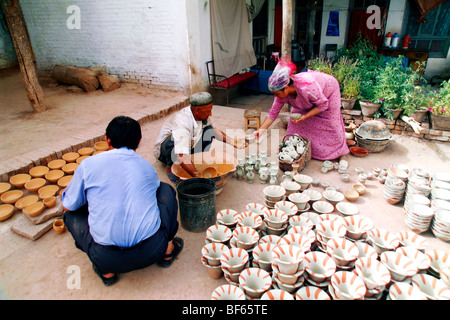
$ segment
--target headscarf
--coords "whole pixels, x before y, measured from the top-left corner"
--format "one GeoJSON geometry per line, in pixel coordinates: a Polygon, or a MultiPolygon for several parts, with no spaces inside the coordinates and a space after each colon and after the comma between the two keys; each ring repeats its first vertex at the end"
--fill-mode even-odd
{"type": "Polygon", "coordinates": [[[268,81],[268,86],[269,90],[273,92],[282,90],[289,84],[291,75],[296,71],[296,65],[292,62],[290,58],[285,55],[278,63],[268,81]]]}

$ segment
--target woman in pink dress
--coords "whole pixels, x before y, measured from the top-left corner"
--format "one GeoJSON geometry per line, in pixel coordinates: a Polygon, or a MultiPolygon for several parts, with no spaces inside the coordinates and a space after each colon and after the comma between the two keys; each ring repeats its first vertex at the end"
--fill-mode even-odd
{"type": "Polygon", "coordinates": [[[292,107],[291,113],[299,113],[303,115],[297,120],[289,120],[287,131],[288,135],[294,133],[307,138],[311,141],[311,157],[320,160],[332,160],[337,159],[349,153],[349,149],[346,143],[344,124],[341,112],[341,100],[340,89],[338,81],[330,75],[310,70],[293,75],[296,66],[288,59],[283,58],[278,64],[269,80],[269,89],[274,93],[275,97],[272,107],[255,136],[260,137],[274,121],[285,103],[292,107]]]}

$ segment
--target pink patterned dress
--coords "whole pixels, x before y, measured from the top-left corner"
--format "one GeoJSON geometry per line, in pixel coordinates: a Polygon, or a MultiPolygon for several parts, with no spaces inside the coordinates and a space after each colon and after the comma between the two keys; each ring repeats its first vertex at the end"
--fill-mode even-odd
{"type": "Polygon", "coordinates": [[[269,119],[275,120],[284,104],[292,106],[292,113],[298,113],[305,114],[316,106],[321,112],[317,115],[309,118],[298,124],[294,124],[291,119],[288,124],[287,133],[295,133],[301,136],[307,137],[311,142],[311,157],[320,160],[333,160],[349,153],[349,149],[346,143],[344,124],[341,112],[341,100],[339,84],[335,78],[327,74],[310,70],[292,76],[297,94],[297,98],[289,95],[285,98],[281,98],[275,97],[274,102],[268,114],[269,119]]]}

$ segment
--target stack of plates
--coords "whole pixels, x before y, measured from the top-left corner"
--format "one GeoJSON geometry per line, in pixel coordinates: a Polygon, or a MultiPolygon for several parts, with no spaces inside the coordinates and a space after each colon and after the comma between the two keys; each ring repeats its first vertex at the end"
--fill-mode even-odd
{"type": "Polygon", "coordinates": [[[404,219],[405,223],[410,230],[417,233],[421,233],[427,231],[430,227],[430,225],[434,215],[434,210],[430,207],[422,204],[414,203],[404,207],[405,218],[404,219]]]}
{"type": "Polygon", "coordinates": [[[432,221],[431,226],[431,230],[434,235],[438,238],[444,241],[450,241],[450,210],[438,210],[436,211],[435,212],[434,218],[432,221]]]}
{"type": "Polygon", "coordinates": [[[400,179],[392,178],[388,178],[387,180],[386,178],[385,186],[383,194],[388,203],[393,204],[400,202],[403,198],[405,191],[406,187],[406,183],[400,179]]]}

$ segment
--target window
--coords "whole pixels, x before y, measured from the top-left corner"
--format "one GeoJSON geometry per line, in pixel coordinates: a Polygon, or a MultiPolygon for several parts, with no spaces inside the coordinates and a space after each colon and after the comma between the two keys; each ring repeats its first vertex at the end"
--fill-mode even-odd
{"type": "Polygon", "coordinates": [[[450,25],[448,22],[450,19],[450,1],[446,1],[425,15],[427,22],[423,23],[417,23],[420,16],[419,9],[414,1],[409,1],[409,11],[405,34],[409,34],[411,38],[411,42],[408,48],[429,51],[429,57],[439,58],[446,57],[449,48],[450,30],[450,25]]]}

